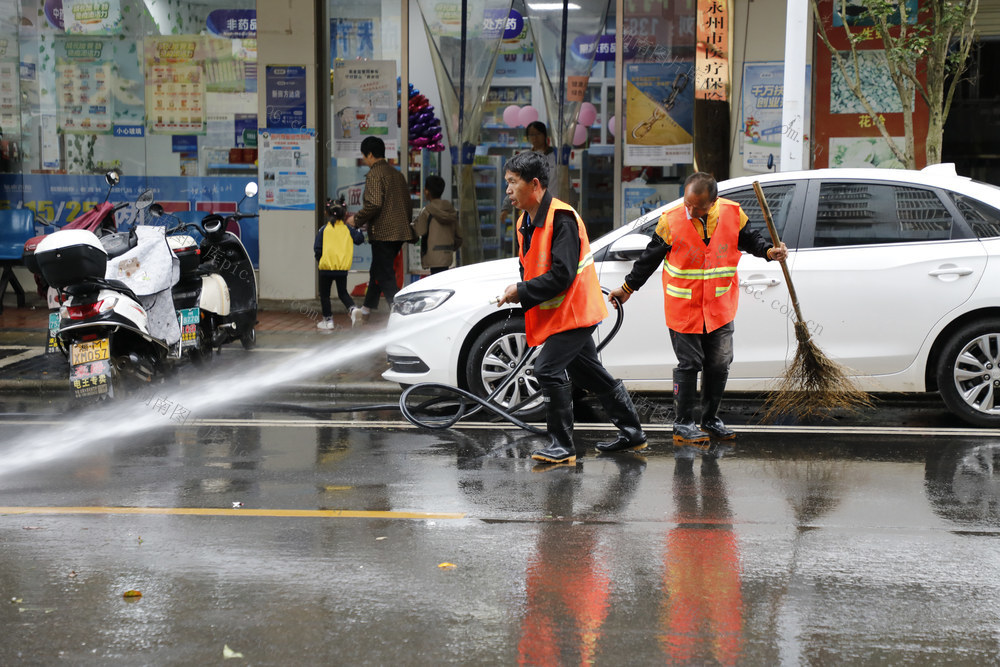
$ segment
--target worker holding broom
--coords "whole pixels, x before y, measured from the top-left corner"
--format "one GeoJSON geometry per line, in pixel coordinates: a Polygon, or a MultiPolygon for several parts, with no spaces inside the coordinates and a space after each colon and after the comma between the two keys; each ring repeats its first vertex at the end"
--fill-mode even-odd
{"type": "Polygon", "coordinates": [[[719,198],[716,179],[708,173],[696,172],[685,180],[683,204],[670,208],[661,215],[654,235],[644,252],[634,263],[622,286],[611,291],[609,299],[625,303],[633,292],[641,287],[661,263],[666,322],[678,364],[673,373],[675,418],[673,426],[673,444],[709,450],[710,439],[731,440],[736,434],[726,427],[718,414],[733,356],[733,333],[739,293],[737,267],[742,250],[768,260],[783,261],[787,256],[787,246],[781,242],[776,246],[764,239],[759,232],[747,226],[748,217],[736,202],[719,198]],[[702,374],[702,406],[699,429],[696,419],[697,379],[700,370],[702,374]]]}

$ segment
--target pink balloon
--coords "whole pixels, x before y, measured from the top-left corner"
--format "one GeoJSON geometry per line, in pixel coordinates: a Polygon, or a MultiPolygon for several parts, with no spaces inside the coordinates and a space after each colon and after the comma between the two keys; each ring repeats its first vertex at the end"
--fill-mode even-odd
{"type": "Polygon", "coordinates": [[[574,133],[573,142],[574,146],[579,146],[585,143],[588,135],[587,126],[581,124],[577,124],[574,133]]]}
{"type": "Polygon", "coordinates": [[[595,106],[589,102],[583,102],[580,109],[578,118],[580,123],[586,126],[592,126],[596,120],[597,116],[597,111],[595,106]]]}
{"type": "Polygon", "coordinates": [[[607,125],[608,132],[613,136],[616,134],[616,120],[615,115],[609,118],[607,125]]]}
{"type": "Polygon", "coordinates": [[[521,110],[517,105],[509,105],[504,110],[502,116],[505,124],[511,127],[517,127],[519,124],[519,114],[521,110]]]}
{"type": "Polygon", "coordinates": [[[532,106],[528,105],[520,109],[518,118],[520,126],[526,126],[533,122],[537,121],[539,117],[538,111],[532,106]]]}

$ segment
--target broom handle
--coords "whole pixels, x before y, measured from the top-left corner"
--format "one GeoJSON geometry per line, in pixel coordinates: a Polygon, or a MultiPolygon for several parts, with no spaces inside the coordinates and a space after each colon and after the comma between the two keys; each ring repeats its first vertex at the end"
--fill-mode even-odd
{"type": "MultiPolygon", "coordinates": [[[[770,210],[761,187],[758,181],[753,181],[753,187],[763,213],[764,219],[771,237],[773,245],[777,248],[780,244],[780,240],[776,229],[773,222],[770,210]]],[[[804,323],[804,319],[802,315],[792,280],[788,269],[785,260],[779,261],[785,279],[797,319],[799,323],[804,323]]]]}

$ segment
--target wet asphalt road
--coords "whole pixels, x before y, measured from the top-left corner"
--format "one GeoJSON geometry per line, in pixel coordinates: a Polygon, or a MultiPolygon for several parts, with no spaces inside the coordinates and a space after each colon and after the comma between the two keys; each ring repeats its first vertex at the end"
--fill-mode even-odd
{"type": "MultiPolygon", "coordinates": [[[[40,458],[61,439],[63,416],[43,414],[52,407],[6,397],[0,410],[0,665],[141,665],[632,664],[996,664],[1000,658],[1000,486],[994,468],[1000,461],[1000,434],[947,427],[744,428],[733,452],[717,463],[675,461],[668,431],[654,426],[647,456],[587,457],[576,465],[537,470],[528,456],[538,439],[494,425],[435,432],[412,429],[391,412],[324,416],[295,410],[233,411],[180,428],[161,421],[154,429],[111,443],[96,437],[87,447],[4,474],[23,433],[34,433],[40,458]]],[[[577,437],[591,444],[608,433],[582,425],[577,437]]]]}

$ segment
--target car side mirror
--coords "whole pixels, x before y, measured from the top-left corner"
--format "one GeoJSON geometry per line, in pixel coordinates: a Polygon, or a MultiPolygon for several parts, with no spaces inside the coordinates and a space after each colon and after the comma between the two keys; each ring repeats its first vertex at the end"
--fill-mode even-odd
{"type": "Polygon", "coordinates": [[[650,238],[643,234],[633,233],[624,236],[614,241],[608,250],[608,260],[627,260],[631,261],[637,259],[642,253],[650,242],[650,238]]]}

